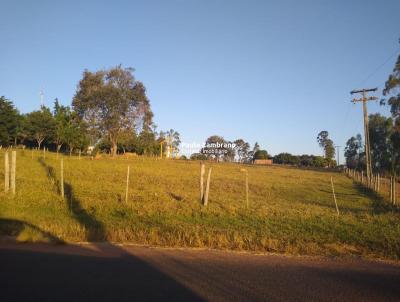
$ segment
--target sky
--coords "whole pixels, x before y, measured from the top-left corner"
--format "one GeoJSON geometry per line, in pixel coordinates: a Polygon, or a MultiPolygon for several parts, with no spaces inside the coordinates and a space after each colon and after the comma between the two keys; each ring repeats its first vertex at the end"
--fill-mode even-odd
{"type": "MultiPolygon", "coordinates": [[[[203,143],[208,136],[218,134],[229,140],[241,138],[253,144],[257,142],[272,155],[282,152],[297,154],[323,154],[315,139],[321,130],[327,130],[336,145],[341,146],[341,162],[345,144],[348,138],[363,131],[361,104],[352,104],[350,91],[356,88],[378,87],[379,91],[374,95],[381,97],[381,91],[400,51],[400,1],[330,1],[326,0],[302,1],[171,0],[167,1],[0,1],[0,94],[13,101],[21,112],[28,112],[40,108],[40,90],[44,91],[44,103],[51,107],[56,97],[65,105],[70,105],[83,71],[87,69],[93,71],[118,65],[135,68],[135,78],[143,82],[147,89],[158,130],[176,129],[181,135],[181,140],[186,143],[203,143]]],[[[389,116],[389,109],[374,102],[368,102],[369,113],[379,112],[389,116]]]]}

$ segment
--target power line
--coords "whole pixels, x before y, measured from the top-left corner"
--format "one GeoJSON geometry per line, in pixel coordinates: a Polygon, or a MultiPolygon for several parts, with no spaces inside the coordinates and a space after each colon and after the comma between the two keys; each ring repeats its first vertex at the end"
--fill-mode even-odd
{"type": "Polygon", "coordinates": [[[400,52],[400,48],[398,49],[397,49],[381,64],[372,71],[365,79],[361,81],[359,85],[361,86],[362,85],[369,79],[384,66],[397,54],[400,52]]]}
{"type": "Polygon", "coordinates": [[[335,147],[337,150],[337,164],[339,167],[340,163],[340,150],[341,146],[337,146],[339,145],[335,146],[335,147]]]}

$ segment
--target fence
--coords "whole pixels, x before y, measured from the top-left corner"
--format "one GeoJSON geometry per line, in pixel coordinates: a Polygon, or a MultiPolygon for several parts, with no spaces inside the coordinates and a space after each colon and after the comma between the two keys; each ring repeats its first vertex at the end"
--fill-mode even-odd
{"type": "Polygon", "coordinates": [[[392,176],[388,178],[383,177],[379,174],[372,174],[369,180],[367,176],[363,171],[359,171],[352,169],[346,168],[345,173],[351,178],[362,185],[372,190],[386,199],[390,201],[393,205],[398,205],[400,201],[400,185],[399,180],[396,176],[392,176]]]}

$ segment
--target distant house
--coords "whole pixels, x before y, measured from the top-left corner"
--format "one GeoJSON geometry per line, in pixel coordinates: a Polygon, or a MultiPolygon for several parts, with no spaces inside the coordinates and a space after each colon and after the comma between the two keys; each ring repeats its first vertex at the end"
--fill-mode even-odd
{"type": "Polygon", "coordinates": [[[272,165],[273,161],[272,163],[272,159],[256,159],[252,162],[256,165],[272,165]]]}

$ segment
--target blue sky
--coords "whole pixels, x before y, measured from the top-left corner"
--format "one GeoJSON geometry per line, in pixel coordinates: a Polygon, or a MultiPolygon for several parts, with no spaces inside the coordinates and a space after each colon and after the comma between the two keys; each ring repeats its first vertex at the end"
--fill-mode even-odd
{"type": "MultiPolygon", "coordinates": [[[[319,130],[327,130],[336,144],[343,147],[350,136],[363,131],[361,106],[351,104],[349,91],[355,88],[382,87],[393,66],[400,48],[400,1],[223,1],[219,0],[133,1],[0,1],[0,93],[13,101],[23,113],[40,107],[39,91],[44,88],[46,105],[51,105],[56,96],[64,104],[70,104],[84,69],[95,70],[120,64],[136,68],[135,75],[147,88],[158,129],[174,129],[180,132],[184,142],[203,142],[209,135],[218,134],[230,139],[242,138],[252,143],[257,141],[272,154],[285,151],[297,154],[307,153],[322,154],[315,140],[319,130]]],[[[371,102],[368,111],[388,114],[388,109],[371,102]]]]}

